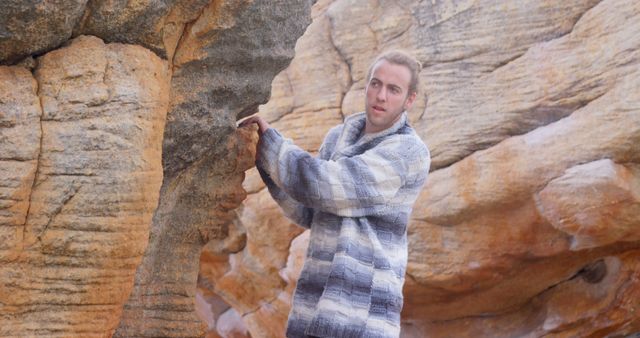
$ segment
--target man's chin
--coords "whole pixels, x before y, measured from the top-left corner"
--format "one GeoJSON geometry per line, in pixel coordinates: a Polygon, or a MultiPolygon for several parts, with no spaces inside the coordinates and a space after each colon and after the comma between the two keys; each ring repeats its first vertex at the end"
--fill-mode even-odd
{"type": "Polygon", "coordinates": [[[380,121],[379,119],[373,118],[373,119],[368,116],[367,119],[367,124],[368,124],[370,129],[373,130],[379,131],[385,129],[384,126],[385,125],[384,121],[380,121]]]}

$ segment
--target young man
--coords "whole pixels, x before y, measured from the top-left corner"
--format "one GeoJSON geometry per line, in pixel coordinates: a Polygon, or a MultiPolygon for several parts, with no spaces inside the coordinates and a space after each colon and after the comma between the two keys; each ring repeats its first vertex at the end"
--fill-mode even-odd
{"type": "Polygon", "coordinates": [[[400,313],[403,302],[402,290],[407,261],[407,226],[412,207],[427,177],[430,161],[428,149],[408,124],[407,112],[416,98],[420,65],[415,59],[401,52],[389,52],[379,56],[370,67],[366,89],[366,111],[347,117],[342,125],[332,128],[327,135],[316,158],[294,145],[258,116],[249,117],[240,126],[258,123],[260,136],[256,164],[272,196],[290,219],[301,226],[312,229],[305,263],[298,281],[287,326],[287,337],[398,337],[400,332],[400,313]]]}

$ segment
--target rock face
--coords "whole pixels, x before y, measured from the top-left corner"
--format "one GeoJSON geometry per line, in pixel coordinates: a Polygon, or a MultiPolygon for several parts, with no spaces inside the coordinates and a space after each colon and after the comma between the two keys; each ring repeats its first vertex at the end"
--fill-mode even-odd
{"type": "MultiPolygon", "coordinates": [[[[162,0],[158,1],[130,0],[101,1],[95,0],[26,1],[15,0],[3,1],[3,7],[0,13],[0,64],[10,64],[32,54],[40,54],[58,47],[73,36],[86,35],[97,36],[108,42],[123,42],[141,45],[152,50],[161,56],[170,59],[187,24],[193,22],[210,1],[204,0],[162,0]]],[[[223,15],[234,17],[230,12],[223,15]]]]}
{"type": "MultiPolygon", "coordinates": [[[[206,324],[196,316],[195,307],[200,251],[206,243],[227,253],[240,251],[246,243],[244,234],[232,226],[235,211],[247,194],[241,187],[245,170],[254,164],[256,131],[235,132],[236,120],[251,113],[268,100],[271,81],[293,58],[295,42],[309,23],[310,1],[220,1],[198,0],[136,1],[90,1],[8,2],[0,9],[0,63],[14,66],[0,66],[0,330],[0,336],[205,336],[206,324]]],[[[220,327],[221,332],[237,332],[233,327],[220,327]]],[[[233,318],[233,311],[227,311],[226,318],[233,318]]]]}
{"type": "Polygon", "coordinates": [[[51,52],[40,58],[34,75],[22,67],[2,67],[0,80],[2,89],[2,191],[2,247],[0,257],[1,336],[64,336],[72,335],[101,336],[110,335],[118,325],[123,306],[133,285],[134,274],[146,247],[152,214],[158,202],[158,193],[162,181],[161,144],[168,104],[169,74],[166,63],[146,49],[136,46],[116,44],[106,45],[96,37],[80,37],[64,48],[51,52]]]}
{"type": "Polygon", "coordinates": [[[73,27],[81,18],[88,0],[63,0],[54,2],[31,0],[27,1],[19,0],[7,0],[2,3],[3,8],[0,12],[0,64],[10,64],[32,54],[40,54],[56,47],[68,40],[72,35],[73,27]]]}
{"type": "MultiPolygon", "coordinates": [[[[386,1],[320,0],[313,6],[313,21],[297,45],[292,64],[274,79],[271,99],[259,112],[284,134],[309,151],[316,152],[326,131],[347,115],[363,109],[368,63],[381,51],[398,47],[414,53],[424,65],[421,75],[423,93],[409,113],[413,125],[430,148],[433,161],[429,180],[418,200],[409,229],[410,247],[403,316],[402,337],[585,337],[624,336],[640,332],[640,268],[640,178],[640,4],[636,1],[591,0],[553,1],[386,1]]],[[[246,247],[232,254],[208,246],[201,261],[200,289],[215,292],[238,312],[253,337],[282,337],[296,277],[304,257],[306,233],[287,222],[270,198],[255,170],[250,170],[243,185],[248,193],[230,233],[246,234],[246,247]]]]}
{"type": "Polygon", "coordinates": [[[410,248],[403,317],[402,337],[625,336],[640,332],[640,3],[634,0],[506,1],[219,0],[97,0],[5,1],[0,9],[0,101],[0,336],[239,337],[282,337],[296,280],[304,259],[309,234],[285,219],[252,168],[256,130],[236,130],[235,123],[272,97],[259,111],[278,129],[310,152],[316,152],[325,133],[349,114],[362,110],[367,69],[372,58],[384,49],[401,48],[413,52],[425,66],[421,74],[423,93],[409,114],[414,127],[430,147],[433,159],[429,180],[417,201],[409,231],[410,248]]]}
{"type": "Polygon", "coordinates": [[[268,100],[270,84],[274,76],[286,66],[292,57],[296,39],[303,33],[308,21],[309,2],[243,1],[213,2],[204,9],[197,20],[186,29],[173,59],[174,74],[171,83],[171,99],[163,145],[164,178],[158,209],[154,216],[148,251],[137,273],[134,290],[123,314],[123,320],[115,336],[196,336],[204,334],[206,326],[196,315],[194,308],[201,250],[207,242],[224,242],[218,246],[226,253],[240,250],[243,241],[227,244],[229,235],[241,231],[231,230],[236,210],[246,195],[242,187],[245,171],[253,165],[255,157],[255,133],[235,132],[236,120],[253,112],[259,104],[268,100]]]}

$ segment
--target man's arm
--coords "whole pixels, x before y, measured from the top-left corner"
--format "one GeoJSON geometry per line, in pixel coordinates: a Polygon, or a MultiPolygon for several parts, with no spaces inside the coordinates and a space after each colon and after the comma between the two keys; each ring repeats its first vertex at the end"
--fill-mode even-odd
{"type": "Polygon", "coordinates": [[[290,197],[287,193],[278,187],[264,170],[257,166],[257,168],[271,196],[278,204],[287,218],[288,218],[296,224],[305,228],[310,228],[313,216],[313,209],[304,206],[304,205],[290,197]]]}
{"type": "MultiPolygon", "coordinates": [[[[272,197],[278,204],[283,211],[284,215],[296,224],[305,228],[310,228],[313,215],[313,209],[306,207],[292,198],[285,192],[277,186],[265,171],[258,166],[257,167],[259,173],[269,192],[272,197]]],[[[261,137],[265,130],[270,128],[269,124],[265,121],[257,116],[252,116],[241,123],[238,127],[243,127],[253,123],[258,125],[258,131],[261,137]]]]}
{"type": "Polygon", "coordinates": [[[345,157],[332,161],[315,158],[280,135],[275,129],[267,128],[261,136],[257,164],[288,196],[308,207],[342,216],[357,217],[384,213],[393,207],[390,202],[405,183],[426,178],[429,163],[428,152],[424,144],[416,142],[414,138],[400,136],[394,139],[386,140],[363,154],[351,157],[345,157]]]}

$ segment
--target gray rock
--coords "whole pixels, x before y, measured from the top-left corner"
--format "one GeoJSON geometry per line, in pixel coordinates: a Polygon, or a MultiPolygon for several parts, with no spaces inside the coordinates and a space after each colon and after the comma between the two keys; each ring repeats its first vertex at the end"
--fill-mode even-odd
{"type": "Polygon", "coordinates": [[[34,54],[39,54],[57,47],[61,45],[71,37],[73,28],[80,20],[88,0],[65,0],[49,1],[29,0],[25,1],[17,0],[5,0],[0,7],[0,64],[12,64],[27,56],[34,54]]]}
{"type": "Polygon", "coordinates": [[[259,104],[266,103],[269,98],[271,82],[277,73],[286,67],[294,55],[295,43],[310,22],[310,3],[306,1],[280,1],[257,1],[244,8],[235,5],[226,11],[238,11],[238,16],[232,20],[238,24],[231,25],[227,23],[230,19],[221,18],[213,11],[203,13],[200,18],[183,37],[175,55],[172,85],[173,105],[168,117],[163,148],[163,164],[166,176],[171,176],[203,156],[235,129],[236,120],[252,113],[259,104]],[[216,22],[213,30],[198,30],[212,21],[216,22]]]}

